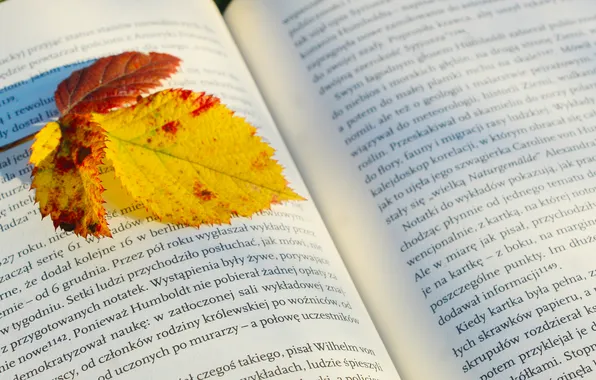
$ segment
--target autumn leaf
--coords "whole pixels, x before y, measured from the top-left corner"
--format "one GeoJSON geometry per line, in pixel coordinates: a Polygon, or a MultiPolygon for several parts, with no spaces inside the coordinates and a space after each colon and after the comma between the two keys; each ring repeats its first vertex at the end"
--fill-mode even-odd
{"type": "Polygon", "coordinates": [[[195,226],[206,224],[229,223],[232,216],[249,216],[282,201],[304,199],[290,189],[282,174],[283,167],[272,158],[274,150],[256,134],[256,129],[240,117],[236,116],[215,97],[184,90],[164,90],[141,100],[135,106],[119,109],[107,114],[93,114],[92,120],[100,125],[106,132],[106,157],[114,167],[116,175],[131,195],[162,221],[195,226]]]}
{"type": "Polygon", "coordinates": [[[97,166],[102,163],[105,136],[100,126],[90,120],[90,112],[107,112],[111,109],[136,102],[138,96],[160,85],[162,80],[175,73],[180,62],[179,58],[167,54],[151,53],[126,52],[117,55],[99,59],[89,67],[76,71],[58,85],[55,95],[56,105],[63,116],[56,122],[50,122],[40,130],[32,147],[32,155],[29,162],[35,166],[32,173],[33,179],[31,188],[36,190],[36,199],[39,203],[42,216],[50,215],[55,227],[60,227],[65,230],[73,230],[80,235],[110,236],[101,195],[103,191],[98,174],[97,166]]]}
{"type": "Polygon", "coordinates": [[[90,120],[90,115],[67,115],[58,122],[48,123],[36,136],[36,140],[32,147],[30,162],[35,165],[32,173],[33,179],[31,188],[36,190],[35,199],[39,204],[42,217],[50,215],[54,225],[68,231],[72,231],[84,237],[90,234],[96,236],[111,236],[105,217],[102,196],[103,189],[98,174],[98,167],[102,162],[105,145],[105,135],[100,126],[90,120]]]}
{"type": "Polygon", "coordinates": [[[55,93],[55,101],[58,109],[62,115],[75,113],[82,114],[93,112],[103,113],[117,107],[135,103],[138,95],[144,94],[160,85],[162,80],[171,76],[177,69],[180,63],[180,59],[171,55],[153,52],[148,54],[136,52],[127,52],[116,55],[99,59],[90,66],[72,73],[70,77],[59,84],[55,93]]]}
{"type": "Polygon", "coordinates": [[[255,128],[229,110],[216,97],[184,90],[166,90],[145,98],[139,97],[157,86],[177,69],[180,59],[166,54],[129,52],[100,59],[89,67],[75,72],[58,86],[55,99],[62,116],[57,122],[48,123],[35,137],[30,162],[34,165],[32,186],[43,217],[50,216],[55,226],[82,236],[111,236],[102,199],[103,187],[97,170],[104,160],[113,165],[116,176],[135,200],[140,202],[161,221],[193,226],[228,223],[233,216],[249,216],[282,201],[304,199],[290,189],[282,174],[283,169],[273,158],[274,150],[259,137],[255,128]]]}

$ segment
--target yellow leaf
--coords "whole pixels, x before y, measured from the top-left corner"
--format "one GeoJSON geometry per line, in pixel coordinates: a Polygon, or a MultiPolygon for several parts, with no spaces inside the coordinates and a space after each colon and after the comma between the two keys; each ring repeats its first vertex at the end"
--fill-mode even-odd
{"type": "Polygon", "coordinates": [[[56,122],[50,122],[43,127],[35,136],[35,142],[31,145],[32,152],[30,158],[30,163],[34,165],[38,165],[49,156],[52,152],[58,148],[62,134],[60,129],[60,125],[56,122]]]}
{"type": "Polygon", "coordinates": [[[68,231],[72,230],[79,235],[111,236],[105,217],[105,211],[101,194],[104,190],[100,182],[97,167],[102,162],[105,136],[99,125],[90,121],[89,116],[71,115],[60,120],[60,124],[56,122],[50,122],[39,131],[32,147],[30,162],[35,165],[32,172],[33,178],[31,188],[36,190],[35,199],[39,204],[42,217],[50,215],[54,225],[68,231]]]}
{"type": "Polygon", "coordinates": [[[232,215],[249,216],[268,207],[273,203],[290,200],[304,199],[290,189],[282,174],[282,168],[272,157],[274,150],[255,134],[256,130],[242,118],[236,116],[214,97],[183,90],[165,90],[141,100],[135,106],[114,111],[108,114],[93,114],[93,121],[99,123],[106,132],[106,156],[113,164],[116,175],[131,195],[162,221],[190,225],[229,223],[232,215]]]}

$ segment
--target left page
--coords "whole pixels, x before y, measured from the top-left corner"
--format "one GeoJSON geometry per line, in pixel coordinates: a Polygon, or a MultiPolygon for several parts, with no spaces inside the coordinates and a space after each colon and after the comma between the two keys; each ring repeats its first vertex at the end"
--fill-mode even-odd
{"type": "MultiPolygon", "coordinates": [[[[232,379],[314,379],[341,378],[398,379],[393,365],[312,202],[282,204],[248,219],[235,219],[231,225],[195,229],[157,223],[136,202],[124,196],[110,170],[103,173],[112,239],[81,239],[61,230],[55,231],[49,218],[41,220],[30,187],[29,141],[0,153],[0,378],[15,380],[42,379],[149,379],[170,380],[219,378],[232,379]]],[[[127,1],[57,1],[18,0],[0,4],[0,140],[2,146],[33,133],[56,115],[52,93],[59,82],[91,59],[127,50],[161,51],[182,57],[182,70],[165,85],[214,93],[235,111],[248,119],[277,151],[276,158],[284,165],[287,178],[300,194],[310,197],[219,14],[211,1],[175,1],[175,5],[159,0],[127,1]]]]}

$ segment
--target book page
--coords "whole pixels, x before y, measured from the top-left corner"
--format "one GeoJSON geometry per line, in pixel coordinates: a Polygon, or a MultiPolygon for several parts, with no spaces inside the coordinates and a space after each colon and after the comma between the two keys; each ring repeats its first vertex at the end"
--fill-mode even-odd
{"type": "MultiPolygon", "coordinates": [[[[231,225],[190,228],[155,222],[142,205],[127,197],[109,166],[101,169],[112,239],[81,238],[59,229],[55,231],[49,218],[41,220],[31,185],[30,141],[0,153],[0,378],[14,380],[43,379],[157,379],[161,380],[236,379],[363,379],[397,379],[395,369],[311,200],[278,205],[251,218],[236,218],[231,225]]],[[[218,12],[212,1],[177,1],[175,7],[160,0],[126,1],[53,1],[18,0],[0,4],[0,26],[11,33],[0,35],[1,111],[5,141],[33,132],[56,115],[52,94],[58,82],[74,69],[69,64],[131,49],[172,53],[183,58],[182,71],[166,84],[215,94],[258,128],[258,133],[271,143],[292,187],[303,196],[310,197],[218,12]],[[31,118],[22,129],[22,117],[31,118]],[[68,23],[58,23],[68,13],[68,23]],[[15,67],[26,67],[17,73],[15,67]]]]}
{"type": "Polygon", "coordinates": [[[593,94],[596,87],[595,68],[596,3],[591,1],[477,0],[308,0],[289,2],[234,0],[225,16],[352,275],[403,378],[410,380],[443,379],[563,380],[594,377],[593,345],[596,338],[594,244],[596,109],[593,94]]]}

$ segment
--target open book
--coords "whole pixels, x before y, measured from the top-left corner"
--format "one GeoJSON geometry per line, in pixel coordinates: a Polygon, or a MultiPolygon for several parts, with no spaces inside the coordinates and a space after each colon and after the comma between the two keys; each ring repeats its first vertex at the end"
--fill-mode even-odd
{"type": "MultiPolygon", "coordinates": [[[[252,123],[274,148],[293,188],[311,200],[278,205],[249,219],[236,218],[230,226],[187,228],[155,222],[139,205],[109,190],[106,197],[113,239],[83,239],[53,228],[50,219],[40,220],[30,186],[29,142],[0,152],[0,379],[156,379],[163,380],[244,379],[563,380],[596,378],[596,135],[596,2],[581,0],[234,0],[222,18],[210,0],[54,0],[13,0],[0,5],[0,147],[31,134],[57,115],[52,96],[57,83],[94,58],[129,50],[166,52],[183,58],[182,70],[165,85],[210,92],[252,123]]],[[[107,170],[102,180],[115,181],[107,170]]]]}

